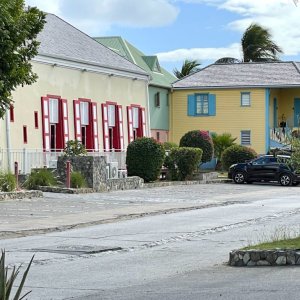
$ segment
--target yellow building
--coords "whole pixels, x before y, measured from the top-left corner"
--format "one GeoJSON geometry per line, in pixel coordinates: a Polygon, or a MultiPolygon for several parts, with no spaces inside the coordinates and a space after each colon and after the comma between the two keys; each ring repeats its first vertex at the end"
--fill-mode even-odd
{"type": "Polygon", "coordinates": [[[71,25],[54,15],[48,14],[46,18],[47,23],[38,37],[40,43],[39,52],[32,62],[34,72],[39,76],[37,82],[29,86],[19,87],[13,94],[13,104],[4,119],[0,121],[1,134],[0,139],[0,162],[3,169],[8,164],[12,170],[13,161],[18,161],[23,172],[28,172],[28,167],[36,167],[40,164],[48,164],[48,161],[33,163],[23,160],[31,152],[33,158],[39,154],[58,152],[63,150],[68,140],[80,140],[88,150],[95,152],[107,152],[113,149],[120,151],[125,150],[129,142],[140,136],[150,136],[148,94],[148,85],[149,77],[144,70],[97,42],[71,25]]]}
{"type": "Polygon", "coordinates": [[[259,154],[267,153],[270,148],[284,146],[288,138],[300,125],[300,63],[292,62],[269,62],[267,63],[213,64],[201,70],[174,83],[171,99],[170,116],[170,137],[171,141],[179,143],[181,137],[188,131],[198,129],[221,134],[226,132],[237,138],[237,143],[253,148],[259,154]]]}

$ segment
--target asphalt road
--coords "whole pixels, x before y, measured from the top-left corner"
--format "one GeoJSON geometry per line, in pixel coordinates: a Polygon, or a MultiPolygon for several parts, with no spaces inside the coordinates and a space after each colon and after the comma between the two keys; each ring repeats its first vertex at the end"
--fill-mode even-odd
{"type": "MultiPolygon", "coordinates": [[[[258,241],[279,232],[291,233],[300,231],[300,188],[295,187],[287,188],[265,185],[252,185],[215,184],[203,186],[194,186],[135,191],[131,195],[130,202],[135,203],[141,202],[208,203],[217,203],[211,207],[168,214],[158,215],[46,234],[30,236],[16,239],[0,240],[0,248],[7,249],[7,260],[10,265],[26,262],[35,253],[35,259],[25,288],[32,291],[30,300],[41,299],[74,299],[78,300],[115,299],[272,299],[299,299],[300,285],[300,267],[281,267],[237,268],[226,266],[229,251],[258,241]],[[111,249],[111,251],[99,252],[103,249],[111,249]]],[[[116,193],[108,195],[123,201],[128,201],[129,194],[116,193]]]]}

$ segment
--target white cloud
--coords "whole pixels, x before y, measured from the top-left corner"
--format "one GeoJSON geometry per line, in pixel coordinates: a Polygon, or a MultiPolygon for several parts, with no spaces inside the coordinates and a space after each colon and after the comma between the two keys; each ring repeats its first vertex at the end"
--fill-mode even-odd
{"type": "Polygon", "coordinates": [[[41,0],[26,0],[26,4],[34,5],[48,12],[56,13],[61,17],[73,24],[80,29],[91,35],[102,34],[106,32],[111,26],[115,25],[119,26],[143,28],[148,27],[158,27],[168,25],[175,21],[180,10],[169,0],[139,0],[91,0],[87,1],[79,0],[54,0],[49,1],[41,0]]]}
{"type": "Polygon", "coordinates": [[[240,46],[237,42],[226,47],[216,48],[201,48],[183,49],[179,49],[172,51],[156,54],[161,62],[180,62],[186,59],[199,60],[200,62],[204,60],[216,60],[223,57],[232,57],[239,58],[241,57],[240,52],[240,46]]]}
{"type": "MultiPolygon", "coordinates": [[[[188,3],[196,3],[214,6],[220,10],[226,10],[237,14],[237,19],[227,25],[228,30],[238,31],[242,34],[249,25],[254,22],[258,23],[264,27],[268,28],[272,34],[274,40],[283,50],[285,55],[291,56],[300,54],[300,7],[296,7],[292,0],[228,0],[224,1],[220,0],[173,0],[188,3]]],[[[166,61],[181,61],[186,58],[209,60],[214,60],[218,58],[227,56],[241,58],[241,52],[238,44],[234,44],[227,47],[222,48],[208,48],[180,49],[158,54],[161,60],[166,61]]]]}

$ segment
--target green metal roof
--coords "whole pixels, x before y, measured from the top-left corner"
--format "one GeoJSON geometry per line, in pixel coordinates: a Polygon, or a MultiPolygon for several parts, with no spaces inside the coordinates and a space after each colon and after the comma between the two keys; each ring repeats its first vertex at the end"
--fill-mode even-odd
{"type": "Polygon", "coordinates": [[[170,88],[172,83],[178,79],[175,77],[159,65],[159,62],[157,56],[148,56],[143,53],[121,37],[115,36],[117,37],[99,37],[95,38],[95,40],[114,51],[128,60],[134,63],[143,69],[151,76],[150,85],[165,87],[170,88]]]}

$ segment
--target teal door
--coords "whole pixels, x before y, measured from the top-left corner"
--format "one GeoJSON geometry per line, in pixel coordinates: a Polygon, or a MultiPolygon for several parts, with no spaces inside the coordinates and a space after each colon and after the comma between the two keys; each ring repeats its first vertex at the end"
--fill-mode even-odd
{"type": "Polygon", "coordinates": [[[295,98],[294,101],[294,127],[300,127],[300,100],[299,98],[295,98]]]}
{"type": "Polygon", "coordinates": [[[276,128],[278,127],[277,107],[277,98],[274,98],[273,105],[273,118],[274,122],[273,123],[273,127],[276,128]]]}

